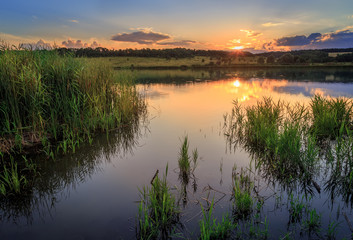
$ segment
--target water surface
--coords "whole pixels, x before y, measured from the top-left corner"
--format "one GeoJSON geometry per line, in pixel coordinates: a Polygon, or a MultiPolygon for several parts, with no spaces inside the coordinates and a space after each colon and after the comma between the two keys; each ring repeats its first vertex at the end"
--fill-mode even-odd
{"type": "MultiPolygon", "coordinates": [[[[233,100],[241,101],[245,105],[252,105],[266,96],[270,96],[275,100],[279,99],[295,102],[307,103],[313,95],[353,97],[353,71],[345,69],[331,69],[258,69],[207,71],[135,71],[138,83],[137,88],[146,98],[148,105],[148,115],[139,125],[120,133],[103,134],[94,139],[92,145],[84,145],[75,153],[70,153],[55,160],[37,159],[42,177],[36,185],[32,193],[19,199],[5,200],[0,201],[1,212],[0,239],[134,239],[138,202],[140,198],[138,189],[149,184],[157,169],[162,173],[169,166],[168,181],[179,201],[183,213],[181,219],[185,228],[179,230],[187,237],[197,239],[201,208],[198,203],[206,204],[205,198],[214,198],[216,202],[215,216],[220,216],[231,211],[230,199],[231,195],[232,169],[235,164],[239,167],[249,167],[250,157],[248,152],[241,148],[230,148],[224,136],[224,114],[231,112],[233,100]],[[187,187],[178,179],[178,155],[182,140],[186,135],[190,140],[190,150],[197,148],[200,158],[194,177],[187,187]],[[187,190],[187,201],[182,201],[183,188],[187,190]]],[[[288,193],[280,183],[262,184],[261,193],[266,199],[262,214],[262,220],[267,217],[270,238],[277,239],[288,231],[288,193]]],[[[326,229],[330,219],[340,223],[338,237],[350,236],[350,231],[342,213],[353,219],[351,202],[342,201],[342,196],[336,196],[332,201],[329,190],[313,194],[312,207],[322,214],[322,228],[326,229]]],[[[324,176],[318,176],[318,183],[323,185],[324,176]]],[[[294,192],[299,195],[303,192],[299,186],[294,192]]],[[[305,233],[302,238],[310,238],[305,233]]]]}

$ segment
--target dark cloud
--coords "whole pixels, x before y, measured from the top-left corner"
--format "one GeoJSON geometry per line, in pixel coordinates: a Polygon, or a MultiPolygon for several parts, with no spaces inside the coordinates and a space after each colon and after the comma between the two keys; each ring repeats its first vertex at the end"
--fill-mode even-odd
{"type": "Polygon", "coordinates": [[[95,48],[100,47],[100,43],[99,45],[96,41],[92,41],[94,42],[90,44],[89,43],[85,43],[80,40],[74,40],[68,39],[67,41],[63,41],[62,44],[64,47],[69,48],[89,48],[87,47],[95,48]]]}
{"type": "Polygon", "coordinates": [[[304,35],[290,37],[286,37],[282,38],[276,40],[276,45],[279,46],[302,46],[310,44],[318,41],[322,35],[319,33],[313,33],[307,37],[304,35]]]}
{"type": "Polygon", "coordinates": [[[157,43],[160,41],[170,39],[170,36],[166,34],[149,31],[145,31],[141,30],[136,32],[128,33],[120,33],[115,35],[111,37],[111,40],[125,42],[135,42],[141,44],[146,44],[148,45],[157,43]]]}
{"type": "Polygon", "coordinates": [[[353,33],[350,29],[346,29],[344,30],[340,30],[332,33],[328,33],[323,35],[320,42],[314,45],[325,48],[352,48],[353,46],[353,33]]]}
{"type": "Polygon", "coordinates": [[[183,47],[187,46],[191,46],[189,45],[196,43],[196,41],[188,40],[179,40],[181,41],[177,41],[163,42],[159,42],[156,44],[160,45],[164,45],[179,46],[183,47]]]}
{"type": "Polygon", "coordinates": [[[299,35],[290,37],[285,37],[278,39],[276,39],[271,42],[266,43],[263,45],[263,49],[271,51],[272,50],[277,50],[282,49],[286,50],[295,49],[312,49],[335,48],[353,48],[353,33],[351,30],[353,26],[350,26],[345,29],[336,31],[335,32],[320,34],[322,33],[313,33],[308,36],[303,35],[299,35]]]}
{"type": "Polygon", "coordinates": [[[20,45],[22,47],[20,48],[31,50],[51,50],[52,48],[51,44],[49,43],[44,42],[41,38],[38,42],[34,43],[24,43],[20,45]]]}

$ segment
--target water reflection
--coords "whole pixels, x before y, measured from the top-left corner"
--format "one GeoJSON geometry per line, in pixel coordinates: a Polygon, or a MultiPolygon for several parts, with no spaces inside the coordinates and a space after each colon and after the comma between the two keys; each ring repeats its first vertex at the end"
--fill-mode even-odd
{"type": "Polygon", "coordinates": [[[328,67],[322,68],[318,67],[314,68],[285,68],[248,68],[226,69],[195,70],[142,70],[134,71],[138,83],[146,84],[153,83],[163,83],[184,84],[192,82],[197,82],[209,80],[215,80],[235,78],[240,78],[248,80],[253,78],[268,79],[295,81],[312,82],[325,82],[330,83],[334,82],[347,83],[353,81],[353,69],[346,67],[328,67]]]}
{"type": "Polygon", "coordinates": [[[31,224],[36,216],[43,220],[50,216],[55,209],[56,204],[66,199],[70,196],[70,192],[75,190],[77,186],[81,184],[101,170],[101,165],[106,162],[110,162],[111,156],[123,157],[127,154],[132,154],[138,143],[139,138],[146,133],[138,120],[131,126],[105,134],[96,137],[91,145],[86,144],[80,147],[76,153],[70,153],[58,157],[54,162],[38,155],[34,161],[36,162],[39,175],[26,193],[15,197],[12,196],[0,198],[0,218],[3,222],[12,222],[18,224],[31,224]]]}

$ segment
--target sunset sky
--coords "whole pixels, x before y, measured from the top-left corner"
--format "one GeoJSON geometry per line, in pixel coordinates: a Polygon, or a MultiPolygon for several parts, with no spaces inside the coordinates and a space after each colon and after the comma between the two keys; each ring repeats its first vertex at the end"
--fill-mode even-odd
{"type": "Polygon", "coordinates": [[[181,47],[201,49],[245,49],[253,52],[262,51],[300,49],[335,48],[342,48],[353,47],[353,0],[247,0],[151,0],[147,1],[137,0],[122,1],[118,0],[52,1],[36,0],[30,1],[4,0],[0,8],[0,40],[15,44],[22,43],[54,44],[64,47],[95,47],[99,46],[118,49],[133,48],[166,48],[181,47]]]}

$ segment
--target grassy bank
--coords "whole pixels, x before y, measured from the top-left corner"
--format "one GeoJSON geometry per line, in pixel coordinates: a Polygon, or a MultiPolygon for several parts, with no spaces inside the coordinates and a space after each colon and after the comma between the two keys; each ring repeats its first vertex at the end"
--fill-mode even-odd
{"type": "Polygon", "coordinates": [[[61,56],[55,51],[25,51],[5,50],[0,52],[0,154],[6,164],[9,155],[21,160],[20,155],[24,155],[34,150],[42,152],[53,159],[56,153],[61,152],[74,151],[84,141],[91,141],[94,134],[99,131],[106,131],[129,126],[132,122],[137,121],[141,113],[145,111],[145,103],[134,88],[132,76],[123,72],[116,73],[108,64],[87,59],[75,58],[69,55],[61,56]]]}

